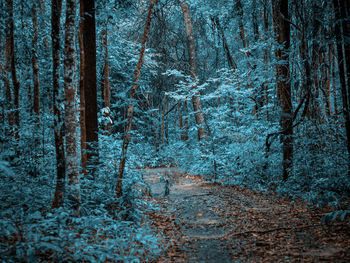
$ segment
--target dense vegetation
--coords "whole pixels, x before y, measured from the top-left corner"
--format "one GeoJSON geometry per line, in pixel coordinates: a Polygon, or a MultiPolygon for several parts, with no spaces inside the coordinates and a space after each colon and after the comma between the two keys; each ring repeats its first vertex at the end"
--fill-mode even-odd
{"type": "Polygon", "coordinates": [[[71,0],[6,0],[0,2],[0,159],[1,188],[0,233],[0,259],[7,261],[49,259],[55,261],[103,261],[107,258],[125,261],[154,261],[164,249],[160,242],[162,234],[155,231],[147,214],[158,209],[146,196],[150,192],[139,168],[169,166],[178,167],[185,171],[225,185],[237,185],[260,191],[272,191],[295,200],[304,200],[315,206],[332,206],[334,211],[325,220],[349,215],[350,171],[350,45],[349,0],[318,1],[314,0],[227,0],[215,1],[193,0],[121,0],[81,1],[71,0]]]}

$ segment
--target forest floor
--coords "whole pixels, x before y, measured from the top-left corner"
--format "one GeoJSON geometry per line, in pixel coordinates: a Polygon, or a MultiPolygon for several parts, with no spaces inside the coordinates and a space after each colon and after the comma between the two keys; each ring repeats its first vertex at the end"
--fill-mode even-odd
{"type": "Polygon", "coordinates": [[[201,177],[183,173],[174,168],[143,169],[144,180],[150,185],[153,201],[161,207],[161,211],[149,214],[155,225],[164,235],[164,245],[168,246],[166,253],[159,258],[159,262],[350,262],[350,228],[349,224],[338,222],[333,222],[329,225],[321,224],[321,219],[330,209],[314,209],[302,202],[294,202],[271,193],[263,193],[254,191],[236,186],[224,186],[204,181],[201,177]],[[166,181],[169,181],[169,194],[166,193],[166,181]]]}

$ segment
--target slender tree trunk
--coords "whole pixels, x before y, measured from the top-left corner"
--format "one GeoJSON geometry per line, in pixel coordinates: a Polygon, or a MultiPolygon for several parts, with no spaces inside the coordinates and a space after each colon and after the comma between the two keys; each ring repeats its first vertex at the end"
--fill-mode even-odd
{"type": "Polygon", "coordinates": [[[34,114],[35,112],[37,118],[37,122],[39,122],[40,108],[40,95],[39,74],[38,56],[37,52],[38,32],[37,11],[36,3],[34,1],[32,9],[32,20],[34,32],[33,31],[32,48],[32,63],[33,77],[34,97],[34,114]]]}
{"type": "Polygon", "coordinates": [[[331,66],[331,78],[332,86],[333,102],[333,106],[334,116],[337,120],[338,116],[338,109],[337,96],[336,79],[336,72],[335,68],[336,66],[335,57],[335,53],[334,44],[332,44],[332,49],[331,66]]]}
{"type": "Polygon", "coordinates": [[[52,206],[54,208],[60,207],[63,205],[65,189],[65,159],[64,144],[63,133],[64,125],[61,114],[60,108],[62,104],[59,79],[60,57],[60,23],[62,4],[62,0],[52,0],[51,19],[51,24],[52,28],[51,35],[52,41],[53,73],[53,109],[55,118],[54,119],[54,128],[57,170],[57,174],[55,194],[52,206]]]}
{"type": "MultiPolygon", "coordinates": [[[[196,58],[195,45],[192,27],[192,23],[189,11],[188,5],[185,0],[180,3],[184,18],[187,41],[190,68],[193,81],[195,81],[197,77],[197,69],[196,58]]],[[[193,108],[195,112],[195,117],[196,123],[198,127],[198,137],[199,141],[207,137],[207,133],[205,129],[205,120],[204,115],[201,104],[200,97],[200,93],[196,92],[192,97],[193,108]]],[[[191,89],[196,89],[197,87],[195,84],[191,89]]]]}
{"type": "Polygon", "coordinates": [[[19,127],[19,90],[20,84],[17,78],[16,65],[15,47],[14,34],[14,29],[15,31],[13,12],[14,14],[13,5],[13,0],[6,0],[6,6],[8,10],[8,20],[9,34],[7,35],[9,48],[10,60],[10,66],[11,76],[13,88],[13,109],[14,113],[10,119],[12,118],[11,123],[13,119],[13,127],[14,129],[13,134],[16,139],[20,138],[18,133],[19,127]]]}
{"type": "Polygon", "coordinates": [[[66,5],[65,37],[65,47],[64,54],[65,52],[64,67],[65,113],[66,141],[66,162],[68,181],[68,199],[77,216],[80,216],[80,193],[79,170],[78,159],[76,147],[77,143],[77,131],[78,123],[76,115],[77,115],[77,109],[75,100],[76,94],[75,72],[76,68],[76,56],[74,36],[75,34],[75,26],[76,4],[75,0],[67,0],[66,5]]]}
{"type": "MultiPolygon", "coordinates": [[[[350,0],[339,0],[340,7],[342,20],[343,37],[344,43],[344,48],[346,63],[346,68],[347,88],[348,95],[350,96],[350,40],[349,42],[350,36],[350,24],[349,20],[350,16],[350,0]]],[[[348,97],[349,101],[349,105],[350,103],[350,97],[348,97]]]]}
{"type": "Polygon", "coordinates": [[[225,50],[229,65],[231,69],[235,70],[237,67],[236,63],[235,63],[231,54],[230,51],[227,41],[226,37],[225,36],[224,31],[222,28],[219,20],[218,17],[214,17],[216,18],[212,18],[212,19],[216,26],[220,35],[221,35],[223,43],[224,49],[225,50]]]}
{"type": "Polygon", "coordinates": [[[178,102],[178,106],[179,120],[180,135],[181,141],[184,141],[185,137],[184,138],[183,127],[183,121],[181,109],[181,102],[178,102]]]}
{"type": "MultiPolygon", "coordinates": [[[[80,105],[80,135],[81,157],[81,163],[82,173],[87,174],[87,164],[86,141],[86,134],[85,113],[85,95],[83,86],[84,84],[83,79],[84,81],[84,67],[85,63],[84,58],[83,32],[82,33],[83,27],[83,20],[82,18],[81,20],[79,26],[78,38],[79,40],[80,63],[79,85],[80,105]]],[[[80,5],[80,15],[81,19],[83,16],[83,11],[80,5]]]]}
{"type": "Polygon", "coordinates": [[[331,61],[332,53],[331,46],[328,46],[328,57],[326,53],[324,56],[322,72],[322,84],[323,88],[325,91],[324,98],[325,104],[325,108],[327,117],[330,117],[332,113],[331,96],[331,61]],[[328,67],[324,66],[327,65],[328,67]]]}
{"type": "Polygon", "coordinates": [[[292,125],[293,117],[291,94],[291,88],[289,80],[289,58],[290,36],[290,24],[284,19],[288,19],[288,0],[272,0],[274,26],[274,30],[276,35],[277,41],[280,45],[284,45],[283,48],[276,51],[276,56],[279,61],[283,61],[285,63],[276,65],[277,89],[277,96],[281,103],[282,115],[280,120],[280,124],[283,131],[282,135],[283,153],[283,180],[287,180],[291,173],[293,154],[293,129],[292,125]]]}
{"type": "Polygon", "coordinates": [[[10,16],[11,8],[11,4],[10,6],[8,2],[6,2],[7,15],[6,24],[6,33],[5,54],[4,79],[5,85],[5,94],[8,107],[7,108],[8,113],[7,116],[9,124],[9,130],[10,136],[14,136],[13,130],[14,122],[13,108],[12,95],[11,85],[10,81],[11,75],[11,61],[12,57],[11,36],[11,14],[10,16]]]}
{"type": "Polygon", "coordinates": [[[184,139],[187,143],[188,146],[189,144],[189,119],[188,114],[189,114],[188,110],[187,101],[185,101],[184,104],[185,117],[183,118],[184,120],[184,139]]]}
{"type": "MultiPolygon", "coordinates": [[[[116,197],[118,198],[122,196],[122,182],[125,168],[127,153],[128,146],[130,142],[131,138],[132,123],[134,114],[134,105],[130,104],[128,107],[127,116],[127,122],[124,135],[123,141],[121,158],[119,166],[119,170],[116,187],[116,197]]],[[[130,94],[131,99],[135,99],[136,95],[136,91],[138,86],[138,83],[141,72],[141,68],[143,64],[147,40],[151,24],[153,10],[156,0],[150,0],[150,3],[146,25],[144,31],[141,48],[140,53],[140,57],[137,65],[134,71],[134,80],[133,85],[131,89],[130,94]]]]}
{"type": "Polygon", "coordinates": [[[345,2],[348,2],[348,0],[333,0],[336,21],[335,25],[336,43],[337,55],[340,83],[342,96],[343,110],[345,125],[346,135],[347,139],[346,144],[348,152],[348,164],[348,175],[350,175],[350,124],[349,101],[349,84],[347,88],[346,81],[347,75],[345,69],[350,70],[350,60],[346,56],[350,54],[347,54],[346,45],[349,49],[349,44],[344,44],[345,40],[344,37],[347,36],[348,30],[348,26],[343,22],[346,18],[346,11],[341,9],[345,8],[345,2]],[[344,45],[345,52],[343,52],[343,47],[344,45]],[[349,64],[344,64],[348,62],[349,64]]]}
{"type": "MultiPolygon", "coordinates": [[[[267,6],[266,8],[267,3],[266,2],[264,3],[263,16],[264,28],[265,38],[266,42],[268,40],[269,30],[268,24],[268,19],[267,6]]],[[[270,118],[268,103],[269,105],[269,87],[264,82],[263,86],[264,86],[265,95],[266,113],[266,117],[268,121],[270,118]]],[[[270,64],[269,63],[269,52],[267,48],[265,48],[264,53],[264,58],[266,65],[270,64]]],[[[267,67],[266,66],[266,71],[267,69],[267,67]]]]}
{"type": "MultiPolygon", "coordinates": [[[[81,27],[81,35],[83,44],[82,61],[81,59],[82,69],[82,82],[81,91],[83,90],[84,107],[83,111],[85,112],[85,126],[86,138],[84,142],[87,151],[86,155],[87,161],[87,166],[95,167],[98,161],[98,130],[97,107],[96,73],[96,38],[95,15],[95,0],[80,0],[80,11],[82,24],[81,27]]],[[[90,171],[94,172],[95,168],[90,171]]]]}
{"type": "Polygon", "coordinates": [[[165,134],[165,120],[166,106],[167,102],[166,97],[165,97],[162,104],[161,105],[162,111],[162,115],[161,132],[161,141],[162,145],[164,145],[165,139],[164,140],[165,134]]]}
{"type": "Polygon", "coordinates": [[[256,0],[253,0],[252,3],[252,9],[253,7],[252,16],[252,20],[254,36],[254,40],[257,41],[258,41],[259,37],[259,30],[257,16],[257,5],[256,0]]]}
{"type": "Polygon", "coordinates": [[[104,69],[103,76],[104,74],[103,89],[103,98],[105,111],[104,112],[104,116],[107,121],[108,119],[108,123],[105,123],[104,127],[105,133],[105,135],[109,135],[111,132],[111,122],[109,121],[110,117],[110,82],[109,80],[110,76],[108,52],[108,23],[106,20],[105,24],[105,28],[102,33],[103,40],[102,41],[105,54],[104,63],[104,69]]]}
{"type": "Polygon", "coordinates": [[[240,35],[243,45],[243,48],[245,48],[247,47],[245,33],[243,22],[243,10],[242,5],[240,0],[235,0],[237,12],[239,17],[238,21],[239,25],[240,35]]]}

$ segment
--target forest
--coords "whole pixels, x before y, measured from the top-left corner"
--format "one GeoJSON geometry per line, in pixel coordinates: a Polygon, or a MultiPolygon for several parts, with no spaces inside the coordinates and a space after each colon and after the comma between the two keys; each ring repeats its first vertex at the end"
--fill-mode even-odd
{"type": "Polygon", "coordinates": [[[350,262],[350,0],[60,0],[0,0],[0,262],[350,262]]]}

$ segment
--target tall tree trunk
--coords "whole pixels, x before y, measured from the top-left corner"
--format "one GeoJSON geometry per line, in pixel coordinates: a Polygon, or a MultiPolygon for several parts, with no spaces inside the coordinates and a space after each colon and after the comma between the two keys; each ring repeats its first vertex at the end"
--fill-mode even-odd
{"type": "Polygon", "coordinates": [[[243,45],[243,48],[245,48],[247,47],[245,33],[243,22],[243,10],[242,5],[240,0],[235,0],[237,12],[239,17],[238,21],[239,25],[240,35],[243,45]]]}
{"type": "MultiPolygon", "coordinates": [[[[192,27],[192,23],[189,11],[188,5],[185,0],[180,3],[183,14],[184,20],[187,39],[188,52],[191,75],[194,82],[197,77],[197,70],[196,55],[194,39],[192,27]]],[[[195,117],[196,123],[198,127],[198,137],[199,141],[207,137],[207,133],[205,129],[205,121],[200,99],[200,93],[196,92],[192,97],[193,108],[195,112],[195,117]]],[[[197,87],[195,84],[191,89],[196,89],[197,87]]]]}
{"type": "Polygon", "coordinates": [[[54,198],[52,206],[54,208],[61,207],[63,204],[65,188],[65,159],[64,144],[63,133],[64,125],[61,114],[60,107],[62,104],[62,95],[60,91],[59,75],[60,61],[60,23],[62,4],[62,0],[52,0],[51,15],[51,24],[52,28],[51,35],[52,41],[53,73],[53,109],[55,118],[54,119],[54,133],[55,141],[57,173],[56,186],[54,198]]]}
{"type": "Polygon", "coordinates": [[[40,109],[40,98],[39,73],[38,56],[37,52],[38,32],[37,11],[36,3],[34,2],[33,1],[32,12],[32,19],[33,27],[34,33],[33,31],[32,48],[32,63],[33,77],[34,97],[34,114],[35,112],[37,118],[37,122],[39,121],[40,109]]]}
{"type": "MultiPolygon", "coordinates": [[[[350,124],[349,101],[349,88],[350,84],[346,85],[346,78],[350,76],[349,74],[350,68],[350,62],[348,56],[350,56],[349,51],[349,46],[350,44],[345,42],[349,32],[348,26],[345,22],[347,17],[345,8],[349,1],[350,0],[333,0],[336,21],[335,25],[336,43],[337,55],[340,83],[342,96],[343,110],[344,117],[345,123],[345,127],[347,140],[348,160],[348,175],[350,175],[350,124]],[[344,46],[345,52],[342,51],[344,46]]],[[[350,7],[350,3],[349,5],[346,7],[350,7]]]]}
{"type": "MultiPolygon", "coordinates": [[[[85,175],[87,172],[87,164],[86,141],[86,135],[85,112],[85,95],[83,86],[84,84],[83,79],[84,81],[84,67],[85,63],[84,58],[83,32],[83,19],[80,20],[78,36],[79,41],[80,63],[79,85],[80,105],[80,131],[81,135],[80,135],[81,157],[81,165],[82,171],[85,175]]],[[[81,19],[83,17],[81,5],[80,7],[80,15],[81,19]]]]}
{"type": "Polygon", "coordinates": [[[185,139],[185,137],[183,129],[183,121],[181,109],[181,102],[178,102],[178,106],[179,120],[180,135],[181,141],[184,141],[185,139]]]}
{"type": "MultiPolygon", "coordinates": [[[[122,151],[118,174],[117,182],[116,187],[116,197],[118,198],[122,196],[122,182],[125,168],[127,153],[128,146],[130,142],[131,138],[132,123],[134,114],[134,105],[130,104],[128,107],[127,116],[127,123],[125,127],[125,131],[123,139],[122,151]]],[[[140,57],[137,65],[134,71],[134,80],[133,85],[131,89],[130,94],[131,99],[135,99],[136,95],[136,91],[138,86],[138,83],[141,72],[141,68],[143,64],[146,45],[151,24],[153,10],[156,0],[150,0],[150,5],[149,7],[147,21],[145,26],[140,53],[140,57]]]]}
{"type": "Polygon", "coordinates": [[[254,36],[254,40],[257,41],[258,41],[259,37],[259,30],[257,16],[257,5],[256,0],[253,0],[252,3],[252,9],[253,7],[252,16],[252,20],[254,36]]]}
{"type": "Polygon", "coordinates": [[[331,95],[331,66],[332,48],[330,44],[328,47],[328,54],[325,54],[324,56],[322,72],[322,84],[323,88],[325,91],[324,97],[326,114],[329,118],[332,114],[331,95]]]}
{"type": "Polygon", "coordinates": [[[165,96],[164,99],[161,104],[160,106],[162,110],[161,125],[161,142],[163,146],[165,142],[164,136],[165,138],[165,114],[166,112],[167,100],[165,96]]]}
{"type": "Polygon", "coordinates": [[[20,138],[19,137],[18,131],[19,127],[19,90],[20,84],[17,78],[16,65],[15,47],[14,36],[14,32],[15,28],[14,23],[14,17],[13,12],[14,14],[13,5],[13,0],[6,0],[6,5],[8,13],[8,22],[9,32],[7,36],[8,40],[10,59],[10,66],[11,76],[13,88],[13,109],[14,113],[11,118],[13,121],[14,126],[13,127],[14,129],[13,134],[16,139],[20,138]]]}
{"type": "Polygon", "coordinates": [[[339,0],[341,13],[342,21],[343,34],[345,58],[346,60],[346,71],[347,85],[348,83],[347,90],[350,97],[350,39],[350,24],[349,20],[350,16],[350,0],[339,0]]]}
{"type": "Polygon", "coordinates": [[[279,61],[284,63],[279,63],[276,67],[277,89],[277,96],[281,104],[282,114],[280,121],[280,125],[282,129],[283,159],[283,180],[285,180],[289,177],[293,159],[293,125],[292,127],[293,116],[291,95],[291,88],[289,80],[289,58],[290,36],[290,24],[285,20],[289,18],[288,11],[288,0],[272,0],[274,29],[276,36],[276,41],[284,47],[276,51],[276,56],[279,61]]]}
{"type": "Polygon", "coordinates": [[[65,116],[66,138],[66,162],[68,181],[68,199],[70,204],[75,211],[76,215],[80,217],[80,191],[79,172],[78,159],[76,147],[77,143],[77,131],[78,123],[76,115],[77,115],[77,109],[75,100],[76,94],[75,72],[76,68],[76,61],[75,56],[76,56],[74,36],[75,34],[75,24],[76,4],[75,0],[67,0],[66,5],[65,37],[65,46],[64,51],[65,55],[64,64],[64,79],[65,101],[65,116]]]}
{"type": "MultiPolygon", "coordinates": [[[[269,37],[268,38],[269,32],[269,28],[267,8],[267,4],[268,3],[264,2],[263,15],[264,31],[265,35],[264,39],[267,41],[269,37]]],[[[269,102],[269,86],[264,83],[263,85],[265,94],[266,113],[266,117],[268,121],[270,119],[269,108],[268,106],[269,102]]],[[[269,52],[268,48],[265,48],[264,51],[264,60],[266,65],[270,64],[269,63],[269,52]]],[[[266,69],[267,70],[268,70],[267,66],[266,69]]]]}
{"type": "MultiPolygon", "coordinates": [[[[98,130],[97,107],[96,73],[96,37],[95,14],[95,0],[80,0],[80,10],[82,25],[82,31],[81,31],[83,46],[83,59],[81,60],[83,73],[82,76],[82,86],[80,87],[83,91],[85,118],[85,125],[86,139],[82,142],[86,144],[86,148],[87,166],[95,167],[98,161],[98,130]]],[[[93,172],[96,169],[92,169],[93,172]]]]}
{"type": "Polygon", "coordinates": [[[335,51],[334,44],[332,44],[332,50],[331,67],[331,74],[330,74],[332,85],[333,104],[333,106],[334,116],[336,120],[338,117],[338,110],[337,95],[336,78],[336,72],[335,67],[336,69],[335,55],[335,51]]]}
{"type": "Polygon", "coordinates": [[[11,10],[11,6],[7,1],[6,4],[7,17],[6,22],[6,33],[5,54],[4,79],[5,89],[5,94],[8,107],[7,108],[7,112],[8,112],[7,116],[9,124],[9,130],[10,136],[14,136],[13,132],[14,120],[13,110],[12,93],[10,80],[11,76],[11,61],[12,57],[11,36],[11,16],[10,14],[11,10]]]}
{"type": "Polygon", "coordinates": [[[103,78],[104,76],[103,85],[103,95],[104,107],[105,109],[103,114],[104,114],[105,121],[109,121],[108,122],[104,124],[105,135],[109,135],[111,133],[111,129],[110,114],[110,82],[109,80],[110,76],[108,52],[108,22],[106,21],[104,27],[105,25],[105,27],[102,33],[103,40],[102,40],[104,52],[105,52],[104,59],[104,65],[103,78]]]}
{"type": "Polygon", "coordinates": [[[230,51],[227,41],[226,37],[225,36],[224,31],[222,28],[219,20],[218,17],[217,17],[212,18],[212,19],[218,30],[218,33],[221,35],[223,43],[224,49],[225,50],[229,65],[231,69],[235,70],[237,67],[236,63],[235,63],[231,54],[230,51]]]}

